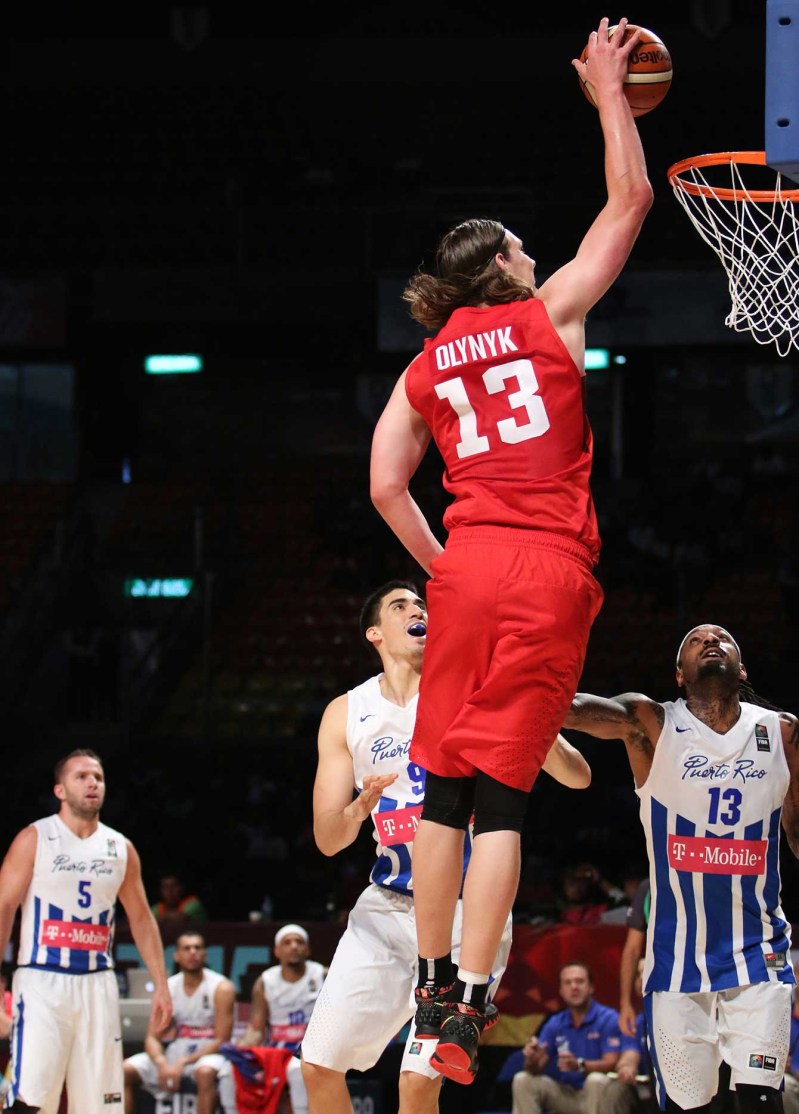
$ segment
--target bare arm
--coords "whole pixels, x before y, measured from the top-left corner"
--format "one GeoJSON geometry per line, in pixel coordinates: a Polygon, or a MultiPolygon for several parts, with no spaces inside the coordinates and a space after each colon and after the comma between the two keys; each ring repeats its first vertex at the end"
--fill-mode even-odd
{"type": "Polygon", "coordinates": [[[619,275],[628,258],[653,199],[640,137],[623,89],[629,55],[638,43],[638,32],[622,45],[627,21],[623,18],[612,38],[608,38],[608,19],[603,19],[589,41],[586,64],[574,59],[572,64],[593,87],[605,144],[605,170],[607,201],[586,234],[574,259],[559,270],[540,288],[539,296],[546,305],[551,320],[572,354],[581,354],[584,343],[584,318],[589,309],[598,302],[619,275]]]}
{"type": "Polygon", "coordinates": [[[164,1045],[159,1035],[153,1028],[151,1019],[145,1036],[143,1048],[159,1070],[159,1072],[167,1067],[164,1045]]]}
{"type": "Polygon", "coordinates": [[[564,723],[565,727],[574,729],[602,739],[620,739],[624,741],[636,785],[640,787],[645,782],[650,770],[655,747],[665,720],[665,714],[661,705],[638,693],[627,693],[611,698],[604,698],[585,693],[577,693],[564,723]]]}
{"type": "Polygon", "coordinates": [[[524,1070],[534,1075],[538,1075],[542,1073],[549,1061],[549,1053],[546,1045],[541,1045],[537,1036],[533,1034],[523,1048],[523,1058],[524,1070]]]}
{"type": "Polygon", "coordinates": [[[32,880],[37,844],[37,830],[30,825],[18,833],[11,845],[0,869],[0,955],[4,955],[11,936],[17,911],[21,904],[32,880]]]}
{"type": "Polygon", "coordinates": [[[636,1029],[636,1013],[633,1003],[633,993],[639,960],[643,954],[646,937],[646,933],[634,928],[628,928],[620,959],[619,973],[620,991],[619,1023],[621,1031],[629,1036],[634,1036],[636,1029]]]}
{"type": "Polygon", "coordinates": [[[371,450],[370,477],[370,495],[374,506],[412,557],[430,574],[430,564],[442,551],[443,547],[433,534],[428,523],[409,491],[409,484],[429,446],[431,434],[423,419],[410,405],[405,390],[405,372],[398,381],[374,431],[371,450]]]}
{"type": "MultiPolygon", "coordinates": [[[[597,1059],[585,1059],[583,1067],[584,1073],[595,1072],[605,1074],[615,1069],[620,1055],[619,1051],[604,1051],[601,1057],[597,1059]]],[[[564,1071],[580,1071],[578,1060],[572,1051],[564,1055],[560,1055],[558,1059],[558,1067],[564,1071]]]]}
{"type": "Polygon", "coordinates": [[[616,1069],[618,1079],[623,1082],[629,1084],[635,1084],[641,1060],[641,1054],[633,1049],[629,1049],[622,1052],[619,1057],[616,1069]]]}
{"type": "Polygon", "coordinates": [[[262,977],[259,976],[253,986],[250,1003],[250,1009],[247,1027],[239,1043],[244,1046],[259,1046],[263,1044],[268,1023],[268,1007],[266,1001],[262,977]]]}
{"type": "Polygon", "coordinates": [[[314,836],[319,849],[325,856],[331,856],[354,842],[364,820],[369,817],[383,790],[396,780],[397,773],[365,777],[363,791],[353,800],[354,778],[352,757],[346,744],[347,695],[343,694],[330,702],[323,714],[318,733],[318,761],[313,793],[314,836]]]}
{"type": "Polygon", "coordinates": [[[790,774],[789,787],[783,804],[782,815],[782,823],[788,843],[794,855],[799,858],[799,719],[788,713],[780,713],[780,723],[784,750],[790,774]]]}
{"type": "Polygon", "coordinates": [[[141,875],[141,866],[138,853],[131,842],[127,839],[128,859],[125,877],[119,891],[119,898],[125,910],[134,941],[154,982],[151,1018],[152,1029],[156,1032],[162,1032],[172,1017],[172,1001],[168,990],[163,947],[158,926],[148,903],[141,875]]]}
{"type": "Polygon", "coordinates": [[[567,787],[575,789],[587,788],[591,782],[591,769],[584,756],[561,735],[559,734],[549,751],[542,767],[548,774],[567,787]]]}

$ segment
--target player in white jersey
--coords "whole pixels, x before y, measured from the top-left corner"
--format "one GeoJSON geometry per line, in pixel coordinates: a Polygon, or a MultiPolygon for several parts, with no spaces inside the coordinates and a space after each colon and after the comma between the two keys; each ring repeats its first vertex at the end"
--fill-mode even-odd
{"type": "Polygon", "coordinates": [[[676,660],[676,680],[685,697],[661,704],[635,692],[607,699],[578,692],[565,725],[601,738],[624,740],[634,777],[649,853],[651,897],[644,977],[645,1010],[660,1107],[675,1104],[685,1111],[706,1105],[715,1094],[720,1063],[727,1063],[740,1114],[771,1114],[782,1109],[780,1090],[788,1052],[793,974],[790,959],[790,929],[780,905],[779,843],[781,823],[792,851],[799,856],[799,722],[793,715],[759,705],[749,686],[738,643],[723,627],[703,623],[684,636],[676,660]]]}
{"type": "Polygon", "coordinates": [[[138,854],[129,839],[98,821],[107,790],[101,761],[93,751],[79,748],[56,763],[54,792],[61,804],[58,813],[30,824],[15,837],[0,870],[0,955],[6,951],[18,906],[22,909],[17,967],[12,982],[13,1009],[11,1085],[5,1106],[16,1114],[57,1114],[65,1082],[69,1097],[69,1114],[123,1114],[123,1086],[121,1027],[113,951],[116,900],[122,902],[135,943],[154,981],[152,1023],[161,1029],[168,1024],[172,1011],[160,935],[144,891],[138,854]]]}
{"type": "MultiPolygon", "coordinates": [[[[298,1052],[328,970],[321,963],[310,959],[310,941],[307,931],[298,924],[282,925],[275,935],[274,954],[278,962],[263,972],[253,986],[248,1027],[240,1042],[244,1045],[266,1045],[298,1052]]],[[[286,1074],[293,1114],[307,1114],[308,1100],[299,1058],[287,1061],[286,1074]]]]}
{"type": "MultiPolygon", "coordinates": [[[[425,773],[408,758],[415,717],[427,622],[426,608],[413,583],[394,580],[372,593],[361,610],[361,632],[380,657],[384,672],[334,699],[326,708],[319,729],[317,771],[314,790],[314,831],[318,848],[329,857],[353,843],[366,819],[375,825],[376,857],[368,885],[352,909],[302,1045],[302,1058],[311,1114],[353,1114],[345,1077],[347,1070],[366,1071],[376,1063],[389,1043],[414,1016],[417,949],[411,866],[413,840],[424,797],[425,773]]],[[[437,1109],[442,1076],[430,1064],[437,1042],[433,1039],[418,1039],[412,1023],[402,1059],[399,1084],[400,1114],[433,1114],[437,1109]]],[[[590,769],[577,751],[559,737],[544,768],[567,784],[582,788],[590,782],[590,769]]],[[[511,944],[511,923],[509,917],[493,973],[493,992],[504,971],[511,944]]],[[[449,961],[452,974],[459,951],[462,917],[459,900],[449,961]]]]}
{"type": "MultiPolygon", "coordinates": [[[[193,1080],[197,1089],[197,1114],[215,1114],[219,1095],[216,1082],[220,1076],[230,1076],[228,1062],[218,1050],[223,1042],[230,1041],[233,1025],[236,990],[231,980],[205,966],[207,952],[204,937],[199,933],[186,931],[179,936],[175,944],[174,959],[179,971],[167,980],[173,1008],[172,1021],[166,1033],[150,1025],[145,1036],[144,1051],[124,1060],[125,1098],[125,1114],[135,1114],[137,1090],[142,1087],[153,1095],[178,1091],[183,1078],[193,1080]]],[[[232,1077],[225,1107],[235,1114],[232,1077]]]]}

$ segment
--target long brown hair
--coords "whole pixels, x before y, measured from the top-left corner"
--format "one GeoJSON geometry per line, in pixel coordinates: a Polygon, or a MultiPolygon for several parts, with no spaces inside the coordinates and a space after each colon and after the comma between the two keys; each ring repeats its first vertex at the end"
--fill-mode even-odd
{"type": "Polygon", "coordinates": [[[411,316],[426,328],[436,330],[442,327],[456,308],[486,304],[505,304],[534,297],[531,287],[495,265],[495,257],[505,244],[506,230],[500,222],[491,219],[475,218],[460,223],[443,235],[436,253],[434,275],[420,268],[411,278],[402,295],[410,307],[411,316]]]}

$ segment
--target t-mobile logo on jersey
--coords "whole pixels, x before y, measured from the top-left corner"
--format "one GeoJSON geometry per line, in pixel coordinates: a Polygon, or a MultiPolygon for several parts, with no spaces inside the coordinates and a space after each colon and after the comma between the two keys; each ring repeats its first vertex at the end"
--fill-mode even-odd
{"type": "Polygon", "coordinates": [[[723,874],[765,874],[767,841],[719,839],[713,838],[670,835],[668,839],[668,859],[670,867],[678,871],[723,874]]]}
{"type": "Polygon", "coordinates": [[[109,943],[110,929],[108,925],[93,925],[82,922],[68,922],[48,919],[43,922],[41,934],[41,942],[48,946],[86,951],[106,951],[109,943]]]}
{"type": "Polygon", "coordinates": [[[374,822],[379,842],[384,846],[391,846],[413,841],[421,816],[423,806],[418,805],[404,808],[374,813],[374,822]]]}

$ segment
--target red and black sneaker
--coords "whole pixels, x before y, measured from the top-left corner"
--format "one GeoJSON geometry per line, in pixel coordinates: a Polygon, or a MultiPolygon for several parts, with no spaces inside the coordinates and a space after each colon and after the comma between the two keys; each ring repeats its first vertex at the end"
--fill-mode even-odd
{"type": "Polygon", "coordinates": [[[487,1002],[485,1009],[485,1024],[483,1029],[483,1033],[487,1032],[497,1024],[500,1018],[500,1012],[493,1002],[487,1002]]]}
{"type": "MultiPolygon", "coordinates": [[[[431,1064],[439,1073],[456,1082],[466,1085],[473,1083],[478,1069],[477,1052],[480,1038],[487,1024],[487,1011],[461,1003],[444,1003],[437,1047],[431,1059],[431,1064]]],[[[496,1010],[495,1024],[499,1014],[496,1010]]]]}
{"type": "Polygon", "coordinates": [[[444,987],[416,987],[414,994],[417,1007],[415,1017],[415,1038],[420,1039],[438,1039],[445,996],[453,990],[454,983],[444,987]]]}

